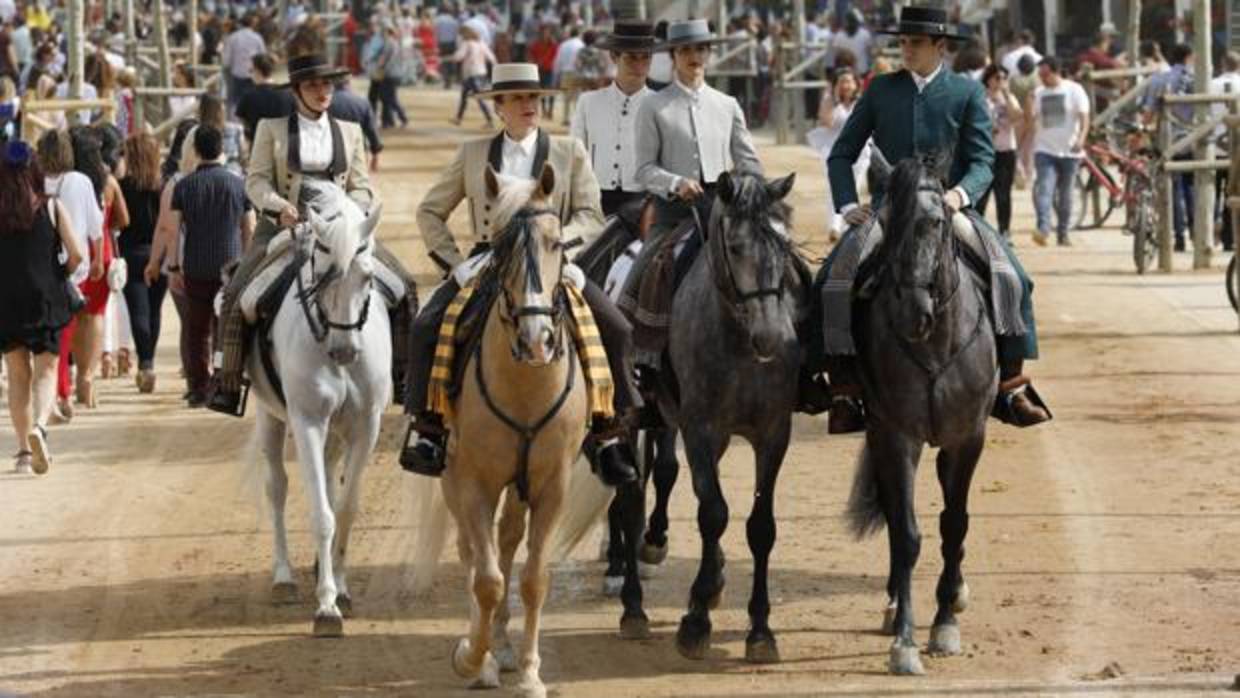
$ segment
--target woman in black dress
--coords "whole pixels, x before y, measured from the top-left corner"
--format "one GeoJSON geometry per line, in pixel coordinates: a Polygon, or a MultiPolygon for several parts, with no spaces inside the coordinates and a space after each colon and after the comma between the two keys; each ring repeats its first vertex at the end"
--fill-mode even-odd
{"type": "Polygon", "coordinates": [[[9,407],[18,445],[15,468],[20,473],[45,473],[50,463],[45,426],[55,399],[56,377],[60,331],[72,318],[65,269],[75,269],[82,260],[82,252],[75,238],[69,216],[60,201],[49,202],[43,194],[43,176],[34,162],[32,150],[25,142],[15,141],[6,144],[0,157],[0,209],[6,213],[0,219],[0,298],[4,298],[5,312],[0,313],[0,348],[9,376],[9,407]]]}

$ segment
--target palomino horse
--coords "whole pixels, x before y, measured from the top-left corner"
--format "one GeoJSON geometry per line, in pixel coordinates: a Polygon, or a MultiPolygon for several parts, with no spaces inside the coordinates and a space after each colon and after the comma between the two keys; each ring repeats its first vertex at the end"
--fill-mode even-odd
{"type": "MultiPolygon", "coordinates": [[[[738,171],[720,176],[703,249],[675,293],[671,316],[666,379],[673,375],[679,396],[678,404],[665,389],[659,404],[668,421],[681,430],[699,504],[697,519],[702,542],[700,568],[691,589],[688,614],[682,618],[677,635],[677,648],[686,658],[702,659],[710,645],[711,625],[709,614],[722,595],[724,558],[720,542],[728,521],[728,509],[719,481],[718,463],[734,434],[750,442],[756,457],[754,501],[747,527],[749,546],[754,558],[753,588],[749,605],[751,628],[745,645],[748,662],[778,662],[777,642],[769,626],[768,562],[775,538],[773,502],[776,479],[789,442],[802,354],[796,330],[807,286],[790,239],[790,208],[782,201],[793,185],[794,175],[770,182],[755,174],[738,171]]],[[[621,595],[625,609],[621,624],[624,637],[640,637],[633,627],[646,624],[637,572],[629,568],[621,595]]]]}
{"type": "MultiPolygon", "coordinates": [[[[564,271],[566,264],[558,212],[548,205],[556,174],[548,163],[536,181],[512,180],[487,171],[486,187],[498,228],[491,264],[499,286],[498,298],[489,310],[478,346],[465,367],[463,385],[454,405],[454,426],[447,450],[447,466],[442,478],[443,497],[456,523],[461,558],[468,569],[468,588],[472,595],[470,632],[452,652],[452,668],[479,688],[499,687],[499,670],[518,669],[508,635],[508,595],[515,552],[526,532],[526,513],[529,517],[526,561],[519,584],[526,615],[520,661],[520,690],[531,697],[547,694],[540,677],[539,632],[541,609],[550,585],[548,569],[549,539],[559,522],[572,466],[586,434],[588,405],[580,363],[570,333],[564,271]],[[495,515],[505,489],[506,496],[497,535],[495,515]]],[[[440,546],[427,538],[446,536],[445,526],[428,526],[417,531],[419,555],[420,565],[433,565],[440,546]]]]}
{"type": "Polygon", "coordinates": [[[296,588],[288,555],[284,513],[288,484],[284,463],[285,430],[291,428],[306,485],[317,557],[315,636],[340,636],[343,631],[343,616],[352,610],[344,566],[348,539],[358,506],[361,476],[377,441],[382,409],[391,400],[391,345],[388,316],[373,280],[373,234],[379,219],[378,206],[367,215],[334,184],[306,184],[318,188],[318,195],[305,223],[296,231],[305,259],[296,282],[287,292],[270,328],[270,369],[264,366],[260,344],[266,339],[256,336],[247,364],[259,405],[253,437],[269,468],[266,489],[274,524],[274,567],[273,600],[281,604],[296,600],[296,588]]]}
{"type": "Polygon", "coordinates": [[[945,502],[940,521],[944,567],[937,586],[938,610],[931,630],[929,652],[937,654],[958,654],[961,646],[956,614],[965,609],[969,593],[960,571],[968,525],[967,500],[971,479],[983,449],[986,423],[997,393],[996,349],[986,298],[979,280],[958,258],[951,214],[944,204],[942,181],[915,157],[901,161],[890,175],[882,243],[873,261],[878,290],[858,311],[858,351],[869,420],[848,510],[852,528],[860,536],[873,533],[887,523],[890,545],[889,603],[883,628],[896,636],[888,657],[891,674],[920,674],[924,672],[914,637],[910,579],[921,549],[914,506],[915,473],[924,444],[938,446],[937,471],[945,502]]]}

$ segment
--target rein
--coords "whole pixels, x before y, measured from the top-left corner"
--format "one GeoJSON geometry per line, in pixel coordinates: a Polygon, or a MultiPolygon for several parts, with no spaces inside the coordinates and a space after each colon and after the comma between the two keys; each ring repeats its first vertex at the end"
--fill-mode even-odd
{"type": "MultiPolygon", "coordinates": [[[[714,236],[718,241],[711,240],[706,234],[707,229],[702,223],[698,208],[694,205],[692,212],[699,235],[703,236],[708,246],[708,254],[710,254],[709,247],[718,246],[724,278],[727,282],[727,287],[720,285],[722,280],[716,277],[716,285],[737,314],[745,314],[743,306],[750,301],[772,296],[778,300],[782,298],[784,287],[784,274],[780,273],[778,285],[771,287],[760,287],[747,291],[742,291],[737,283],[727,246],[722,241],[722,235],[714,236]]],[[[715,255],[711,254],[712,260],[715,255]]]]}

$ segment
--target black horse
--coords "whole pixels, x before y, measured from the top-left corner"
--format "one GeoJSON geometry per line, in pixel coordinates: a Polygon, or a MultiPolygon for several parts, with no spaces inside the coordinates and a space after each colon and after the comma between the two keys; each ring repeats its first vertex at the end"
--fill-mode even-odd
{"type": "Polygon", "coordinates": [[[914,635],[910,580],[920,552],[920,537],[914,509],[915,475],[924,444],[938,447],[937,472],[945,503],[940,519],[944,568],[937,585],[937,607],[928,650],[934,654],[959,654],[960,636],[956,615],[967,606],[968,590],[960,571],[968,525],[967,501],[971,480],[983,448],[986,424],[995,400],[998,378],[995,342],[983,283],[959,256],[951,211],[944,205],[940,157],[931,167],[912,157],[877,177],[886,181],[887,203],[881,215],[884,238],[873,260],[874,295],[856,308],[856,323],[863,389],[870,417],[848,508],[851,527],[860,538],[888,526],[890,552],[889,603],[883,627],[896,635],[889,656],[889,671],[894,674],[924,673],[914,635]]]}

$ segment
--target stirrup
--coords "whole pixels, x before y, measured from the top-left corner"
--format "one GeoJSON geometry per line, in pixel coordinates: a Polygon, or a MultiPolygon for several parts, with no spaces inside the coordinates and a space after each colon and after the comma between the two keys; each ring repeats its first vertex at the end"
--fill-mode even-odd
{"type": "Polygon", "coordinates": [[[235,402],[232,398],[232,393],[225,391],[213,382],[206,400],[206,406],[213,411],[240,418],[245,416],[251,384],[249,379],[241,377],[240,386],[235,402]]]}

